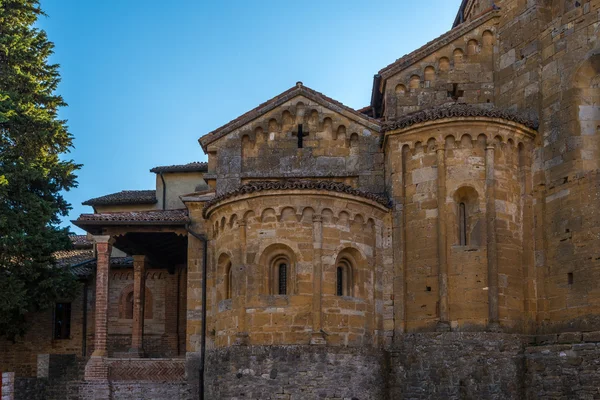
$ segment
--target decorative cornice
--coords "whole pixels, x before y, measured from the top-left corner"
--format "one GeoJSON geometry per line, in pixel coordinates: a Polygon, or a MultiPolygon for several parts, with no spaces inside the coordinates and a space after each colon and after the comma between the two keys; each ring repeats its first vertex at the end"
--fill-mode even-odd
{"type": "Polygon", "coordinates": [[[298,82],[295,86],[278,95],[217,129],[203,136],[198,140],[205,152],[210,144],[235,130],[240,128],[290,100],[300,95],[344,116],[373,130],[379,132],[380,126],[380,122],[333,99],[302,84],[302,82],[298,82]]]}
{"type": "Polygon", "coordinates": [[[379,73],[384,80],[406,68],[430,54],[438,50],[463,36],[468,32],[472,30],[493,18],[500,15],[498,10],[491,10],[471,22],[461,24],[416,50],[402,57],[379,71],[379,73]]]}
{"type": "Polygon", "coordinates": [[[376,202],[386,207],[390,208],[390,201],[386,195],[371,193],[359,190],[343,183],[328,181],[315,181],[289,180],[287,181],[263,181],[251,182],[243,185],[232,191],[220,195],[205,203],[203,212],[203,216],[206,218],[208,209],[221,201],[234,197],[242,195],[275,190],[320,190],[347,194],[362,197],[376,202]]]}
{"type": "Polygon", "coordinates": [[[482,117],[502,119],[523,125],[528,128],[535,130],[539,127],[539,122],[526,116],[503,109],[491,108],[486,108],[465,104],[452,104],[421,110],[404,116],[396,120],[387,122],[383,128],[384,132],[406,128],[416,124],[431,121],[447,118],[465,118],[482,117]]]}

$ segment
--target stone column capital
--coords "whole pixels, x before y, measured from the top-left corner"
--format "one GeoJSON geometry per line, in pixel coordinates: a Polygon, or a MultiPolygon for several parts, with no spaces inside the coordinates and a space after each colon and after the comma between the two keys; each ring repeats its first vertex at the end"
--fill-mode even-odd
{"type": "Polygon", "coordinates": [[[148,260],[146,255],[133,255],[132,258],[133,256],[134,263],[144,263],[148,260]]]}
{"type": "Polygon", "coordinates": [[[93,238],[94,242],[98,244],[103,243],[110,244],[111,246],[114,242],[114,238],[112,236],[108,235],[94,235],[93,238]]]}
{"type": "Polygon", "coordinates": [[[313,222],[322,222],[322,215],[320,214],[314,214],[312,218],[313,222]]]}

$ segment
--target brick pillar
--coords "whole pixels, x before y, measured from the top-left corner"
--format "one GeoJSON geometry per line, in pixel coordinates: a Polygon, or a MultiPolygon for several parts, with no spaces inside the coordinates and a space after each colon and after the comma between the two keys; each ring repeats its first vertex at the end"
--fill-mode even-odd
{"type": "Polygon", "coordinates": [[[178,283],[180,270],[177,269],[172,273],[167,274],[165,282],[165,332],[163,336],[163,342],[166,348],[166,353],[170,356],[177,356],[179,351],[178,336],[178,314],[179,302],[178,283]]]}
{"type": "Polygon", "coordinates": [[[323,241],[322,224],[322,215],[314,215],[313,219],[313,299],[312,306],[313,310],[312,325],[312,336],[310,342],[313,345],[322,345],[326,344],[322,330],[321,313],[322,271],[322,245],[323,241]]]}
{"type": "Polygon", "coordinates": [[[146,257],[143,255],[133,255],[134,279],[133,304],[133,314],[132,337],[131,347],[129,351],[132,355],[142,357],[144,353],[143,348],[144,317],[145,299],[145,290],[146,286],[145,282],[146,272],[146,257]]]}
{"type": "Polygon", "coordinates": [[[110,236],[94,236],[97,254],[96,278],[95,311],[94,350],[85,368],[85,380],[104,381],[108,379],[108,368],[103,359],[107,356],[107,325],[109,281],[110,256],[112,248],[110,236]]]}
{"type": "Polygon", "coordinates": [[[499,330],[498,277],[498,271],[497,248],[496,237],[495,182],[495,170],[494,166],[495,154],[495,150],[493,144],[486,147],[485,157],[486,155],[486,217],[487,239],[488,286],[488,303],[489,309],[488,324],[488,328],[493,331],[499,330]]]}
{"type": "Polygon", "coordinates": [[[445,150],[444,146],[440,146],[437,150],[437,168],[438,172],[437,187],[438,215],[438,256],[439,268],[438,272],[439,286],[439,319],[437,327],[437,331],[450,331],[449,319],[448,282],[447,238],[446,223],[446,177],[445,154],[445,150]]]}

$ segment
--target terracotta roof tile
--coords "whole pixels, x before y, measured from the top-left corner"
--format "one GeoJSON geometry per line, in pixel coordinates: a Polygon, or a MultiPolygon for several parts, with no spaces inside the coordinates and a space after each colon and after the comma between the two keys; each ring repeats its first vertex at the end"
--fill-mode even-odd
{"type": "Polygon", "coordinates": [[[94,245],[93,244],[89,239],[88,241],[87,235],[69,235],[69,237],[74,247],[79,248],[90,248],[94,245]]]}
{"type": "Polygon", "coordinates": [[[151,169],[150,172],[157,173],[191,172],[208,172],[208,162],[192,162],[186,164],[178,165],[162,166],[158,166],[151,169]]]}
{"type": "Polygon", "coordinates": [[[479,117],[498,118],[521,124],[532,129],[537,129],[539,124],[536,119],[531,119],[523,115],[501,109],[493,108],[485,108],[472,105],[462,104],[452,104],[426,109],[408,114],[393,121],[389,121],[384,125],[383,130],[388,131],[405,128],[419,123],[446,118],[475,117],[479,117]]]}
{"type": "Polygon", "coordinates": [[[79,223],[84,226],[86,222],[114,222],[125,223],[129,222],[134,223],[155,223],[153,222],[186,223],[188,220],[187,215],[187,210],[183,209],[177,210],[158,210],[142,211],[118,212],[91,214],[81,214],[77,220],[73,221],[75,224],[79,223]]]}
{"type": "Polygon", "coordinates": [[[138,204],[153,204],[157,203],[156,194],[156,190],[126,190],[119,192],[95,198],[86,201],[81,204],[86,205],[95,206],[98,205],[115,205],[138,204]]]}
{"type": "Polygon", "coordinates": [[[206,202],[204,206],[204,210],[205,218],[207,209],[216,204],[226,199],[241,195],[271,190],[319,190],[330,191],[349,194],[366,198],[377,202],[387,207],[390,207],[390,200],[383,194],[378,194],[362,191],[343,183],[328,181],[312,181],[291,180],[283,182],[269,181],[256,181],[245,184],[234,190],[215,197],[211,200],[206,202]]]}
{"type": "Polygon", "coordinates": [[[356,120],[360,120],[367,124],[373,129],[378,131],[380,123],[378,120],[369,117],[337,101],[298,82],[295,86],[283,92],[217,129],[201,137],[199,141],[204,150],[206,150],[206,146],[236,129],[241,127],[272,110],[291,99],[299,95],[302,95],[334,111],[342,113],[346,112],[350,116],[356,120]]]}
{"type": "Polygon", "coordinates": [[[54,257],[58,266],[66,267],[82,263],[89,260],[94,259],[95,256],[94,251],[91,247],[90,249],[76,249],[63,251],[59,251],[54,253],[54,257]]]}

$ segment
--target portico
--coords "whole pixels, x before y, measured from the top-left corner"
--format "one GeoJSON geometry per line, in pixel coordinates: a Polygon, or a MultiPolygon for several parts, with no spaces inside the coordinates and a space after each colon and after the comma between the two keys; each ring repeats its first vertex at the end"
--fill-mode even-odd
{"type": "Polygon", "coordinates": [[[172,359],[185,353],[185,317],[187,238],[186,224],[188,220],[186,210],[151,210],[147,211],[98,213],[81,215],[74,224],[92,234],[95,243],[96,253],[95,288],[96,286],[93,351],[85,370],[85,380],[106,381],[112,376],[128,376],[127,369],[140,368],[145,357],[172,359]],[[110,268],[113,249],[117,249],[131,256],[133,262],[123,268],[110,268]],[[145,330],[149,327],[153,329],[153,335],[145,335],[145,330]],[[111,373],[111,368],[122,368],[119,374],[111,373]],[[130,366],[126,359],[141,359],[130,366]],[[147,281],[151,278],[155,280],[151,290],[147,281]],[[119,301],[110,301],[117,296],[119,301]],[[134,282],[128,284],[122,280],[134,282]]]}

